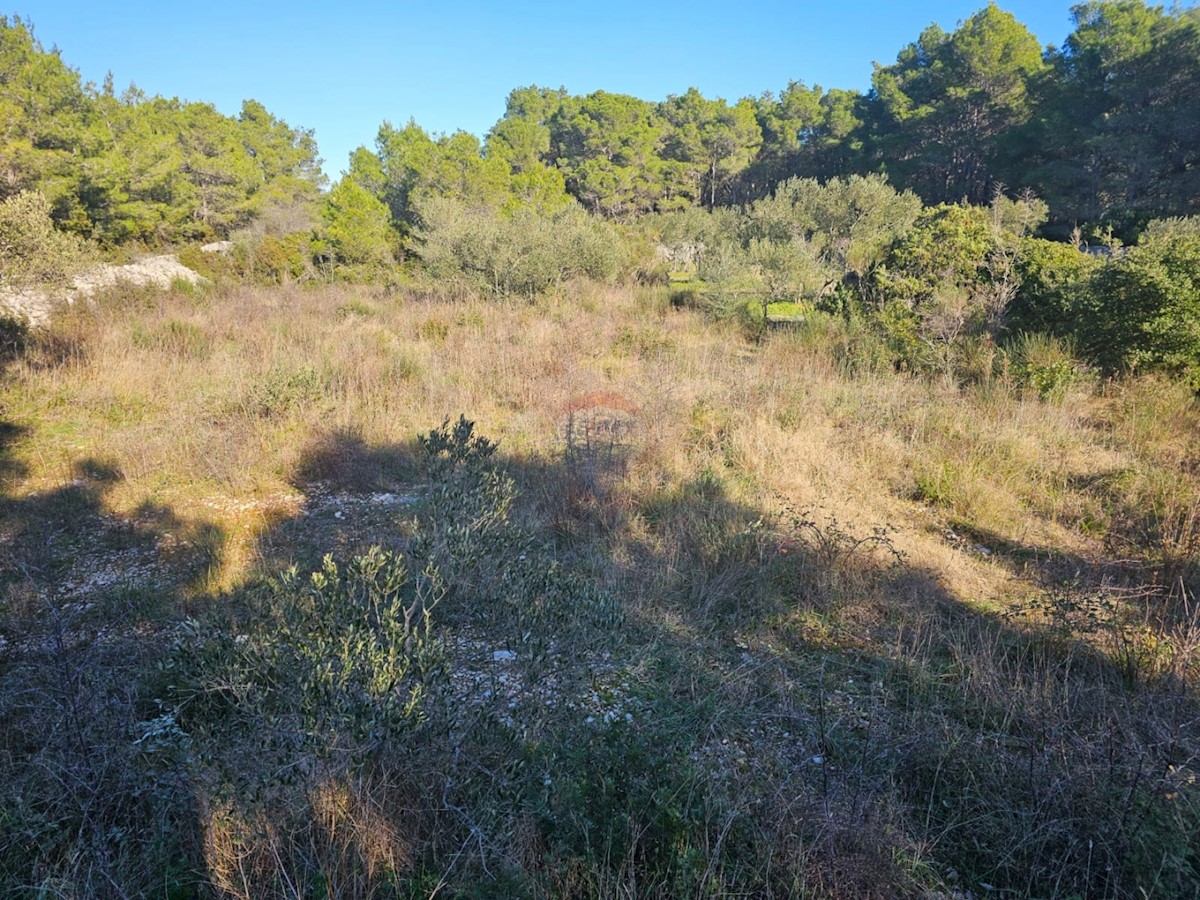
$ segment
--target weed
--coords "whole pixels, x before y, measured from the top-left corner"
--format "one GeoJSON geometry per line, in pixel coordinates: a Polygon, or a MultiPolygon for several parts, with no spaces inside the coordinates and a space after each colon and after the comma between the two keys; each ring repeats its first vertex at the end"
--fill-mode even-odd
{"type": "Polygon", "coordinates": [[[204,359],[212,350],[207,334],[197,325],[189,321],[171,318],[156,324],[148,329],[136,325],[131,335],[132,344],[143,349],[151,349],[171,356],[204,359]]]}
{"type": "Polygon", "coordinates": [[[1048,335],[1021,333],[1009,351],[1013,362],[1012,370],[1019,383],[1030,390],[1043,400],[1061,401],[1072,386],[1082,380],[1083,376],[1071,346],[1048,335]]]}
{"type": "Polygon", "coordinates": [[[314,367],[306,366],[297,369],[278,368],[271,371],[251,389],[246,405],[254,414],[264,417],[282,416],[307,404],[320,400],[323,395],[323,387],[320,375],[314,367]]]}
{"type": "Polygon", "coordinates": [[[786,511],[776,552],[780,558],[789,558],[791,565],[776,567],[783,570],[776,576],[776,584],[800,602],[810,604],[820,609],[832,609],[864,598],[876,583],[881,559],[894,571],[906,561],[893,539],[897,529],[887,525],[875,526],[864,534],[845,525],[833,514],[812,509],[799,511],[786,511]]]}
{"type": "Polygon", "coordinates": [[[363,299],[355,297],[339,305],[335,311],[335,317],[340,320],[359,318],[368,318],[376,315],[376,308],[363,299]]]}

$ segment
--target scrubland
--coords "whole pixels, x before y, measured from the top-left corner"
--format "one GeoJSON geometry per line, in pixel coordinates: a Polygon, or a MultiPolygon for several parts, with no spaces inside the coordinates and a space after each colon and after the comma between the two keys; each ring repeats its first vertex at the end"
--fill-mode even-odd
{"type": "Polygon", "coordinates": [[[1200,885],[1196,696],[1199,408],[1187,387],[1156,378],[1080,379],[1047,400],[999,368],[972,383],[894,371],[842,318],[820,314],[755,336],[670,304],[667,289],[575,283],[533,302],[484,300],[414,288],[230,286],[157,295],[122,289],[7,342],[1,395],[0,885],[15,896],[992,896],[1192,897],[1200,885]]]}

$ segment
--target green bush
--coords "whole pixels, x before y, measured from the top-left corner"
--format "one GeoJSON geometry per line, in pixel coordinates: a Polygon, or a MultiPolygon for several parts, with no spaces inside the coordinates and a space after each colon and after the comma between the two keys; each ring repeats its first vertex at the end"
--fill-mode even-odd
{"type": "Polygon", "coordinates": [[[282,415],[306,404],[315,402],[323,396],[325,388],[320,373],[312,366],[305,366],[296,370],[274,369],[253,385],[247,400],[248,410],[255,415],[269,417],[282,415]]]}
{"type": "Polygon", "coordinates": [[[444,677],[444,653],[429,616],[441,595],[436,581],[410,569],[400,556],[375,548],[340,565],[330,557],[305,580],[294,569],[265,583],[248,622],[227,624],[188,622],[181,628],[172,661],[175,678],[169,693],[183,731],[204,756],[216,762],[224,778],[239,796],[288,783],[290,769],[308,759],[334,758],[341,764],[364,761],[364,754],[393,742],[423,721],[426,694],[444,677]]]}
{"type": "Polygon", "coordinates": [[[1017,267],[1020,285],[1007,313],[1007,327],[1012,332],[1040,332],[1062,336],[1072,333],[1081,306],[1085,304],[1092,277],[1101,264],[1099,260],[1069,244],[1027,237],[1021,243],[1017,267]]]}
{"type": "Polygon", "coordinates": [[[1097,272],[1087,306],[1081,310],[1078,326],[1083,349],[1104,368],[1114,370],[1162,371],[1200,383],[1200,218],[1167,220],[1151,223],[1138,245],[1097,272]]]}
{"type": "Polygon", "coordinates": [[[510,212],[472,206],[446,197],[429,197],[421,206],[422,227],[418,231],[419,253],[430,276],[439,280],[463,282],[474,289],[488,291],[500,296],[537,294],[572,278],[586,277],[602,281],[612,280],[622,268],[624,248],[614,226],[590,215],[574,204],[548,214],[525,206],[510,212]]]}
{"type": "Polygon", "coordinates": [[[988,255],[993,245],[993,233],[990,215],[986,208],[962,205],[942,205],[923,210],[917,218],[914,227],[896,243],[886,261],[885,285],[887,296],[918,306],[954,287],[969,290],[982,281],[988,255]]]}
{"type": "Polygon", "coordinates": [[[0,286],[20,289],[33,287],[47,289],[66,288],[74,276],[93,261],[93,255],[89,247],[77,237],[56,230],[51,219],[51,207],[45,196],[39,192],[24,191],[0,202],[0,286]]]}
{"type": "Polygon", "coordinates": [[[1021,386],[1032,391],[1042,400],[1058,400],[1063,398],[1071,386],[1082,379],[1083,373],[1073,354],[1071,345],[1067,342],[1049,335],[1033,333],[1021,333],[1007,350],[1012,363],[1012,372],[1021,386]]]}

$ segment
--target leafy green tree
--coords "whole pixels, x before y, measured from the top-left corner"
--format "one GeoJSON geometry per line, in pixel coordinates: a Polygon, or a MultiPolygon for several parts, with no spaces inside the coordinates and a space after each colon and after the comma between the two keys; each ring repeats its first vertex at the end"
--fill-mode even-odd
{"type": "Polygon", "coordinates": [[[371,278],[395,263],[393,248],[395,238],[387,206],[348,175],[341,179],[328,194],[323,205],[324,240],[338,268],[345,274],[371,278]]]}
{"type": "Polygon", "coordinates": [[[466,283],[469,287],[503,296],[516,294],[530,296],[578,276],[607,281],[616,275],[622,260],[622,247],[612,225],[597,217],[589,215],[575,202],[550,214],[526,205],[510,211],[470,204],[449,196],[433,195],[422,202],[419,252],[429,274],[437,280],[466,283]]]}
{"type": "Polygon", "coordinates": [[[709,100],[703,97],[696,88],[691,88],[684,95],[670,98],[660,106],[662,115],[671,126],[666,138],[663,156],[680,164],[679,171],[693,196],[704,201],[710,210],[716,206],[718,195],[725,195],[727,187],[753,160],[762,142],[762,135],[755,112],[754,102],[746,99],[730,107],[723,99],[709,100]]]}
{"type": "Polygon", "coordinates": [[[223,116],[210,105],[151,97],[132,87],[118,97],[109,76],[101,88],[81,84],[78,74],[64,64],[57,52],[44,51],[25,22],[0,16],[0,198],[34,188],[50,201],[53,218],[61,227],[112,245],[132,240],[166,241],[222,235],[280,208],[313,203],[323,181],[311,132],[291,128],[253,101],[246,101],[239,119],[223,116]]]}
{"type": "Polygon", "coordinates": [[[1013,200],[998,194],[990,207],[944,204],[921,211],[912,229],[893,246],[884,265],[875,272],[877,311],[899,357],[912,366],[932,368],[948,376],[962,375],[965,366],[971,378],[988,377],[978,366],[994,352],[994,341],[1004,329],[1009,308],[1020,287],[1020,255],[1030,232],[1043,222],[1046,204],[1029,197],[1013,200]]]}
{"type": "Polygon", "coordinates": [[[87,130],[87,100],[77,73],[66,66],[57,52],[45,52],[34,36],[29,25],[17,17],[0,16],[0,199],[30,189],[39,189],[56,208],[75,186],[75,157],[87,130]]]}
{"type": "Polygon", "coordinates": [[[131,240],[171,241],[189,219],[191,195],[183,175],[184,153],[177,138],[179,103],[161,98],[148,98],[136,88],[131,88],[119,98],[107,94],[97,99],[97,107],[109,138],[103,150],[87,168],[81,197],[92,225],[92,233],[104,243],[115,244],[131,240]]]}
{"type": "Polygon", "coordinates": [[[210,104],[188,103],[179,105],[176,111],[177,139],[181,155],[183,180],[179,196],[190,213],[180,229],[184,237],[201,238],[227,234],[251,220],[254,210],[251,199],[259,173],[238,132],[236,122],[222,115],[210,104]]]}
{"type": "Polygon", "coordinates": [[[877,160],[899,183],[912,187],[930,202],[965,199],[979,204],[987,201],[995,188],[996,139],[1026,122],[1032,113],[1030,86],[1043,67],[1038,41],[1014,16],[991,3],[949,35],[933,24],[898,55],[895,65],[876,67],[872,80],[873,145],[877,160]]]}
{"type": "Polygon", "coordinates": [[[550,119],[568,96],[564,87],[554,90],[531,86],[513,90],[507,98],[505,115],[489,133],[486,144],[486,155],[498,157],[506,161],[515,174],[553,162],[550,152],[551,146],[550,119]]]}
{"type": "Polygon", "coordinates": [[[551,164],[551,133],[549,121],[567,96],[565,89],[550,90],[534,86],[513,90],[508,97],[505,115],[488,134],[484,150],[486,156],[503,161],[510,170],[510,206],[526,205],[545,211],[561,209],[571,202],[563,173],[551,164]]]}
{"type": "Polygon", "coordinates": [[[304,214],[315,202],[327,180],[323,173],[313,132],[308,129],[293,128],[267,111],[263,104],[248,99],[243,103],[238,123],[243,145],[258,170],[251,194],[251,208],[257,217],[294,210],[300,214],[292,227],[285,226],[277,229],[283,233],[302,230],[307,218],[304,214]]]}

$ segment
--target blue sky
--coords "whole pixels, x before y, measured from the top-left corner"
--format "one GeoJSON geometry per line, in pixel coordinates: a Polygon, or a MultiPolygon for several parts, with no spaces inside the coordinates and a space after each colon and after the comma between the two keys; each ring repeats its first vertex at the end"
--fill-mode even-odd
{"type": "MultiPolygon", "coordinates": [[[[536,84],[583,94],[602,89],[657,100],[696,86],[706,95],[731,99],[782,89],[792,79],[825,87],[868,88],[874,59],[887,64],[932,21],[950,30],[985,4],[985,0],[933,0],[917,3],[876,0],[719,3],[702,0],[660,3],[613,0],[607,3],[372,3],[308,4],[255,0],[184,3],[137,0],[116,4],[62,0],[32,0],[14,12],[30,22],[44,47],[57,46],[68,64],[97,84],[110,69],[120,90],[133,82],[148,93],[211,102],[224,113],[236,114],[244,98],[255,98],[292,125],[314,128],[328,174],[336,178],[354,147],[371,143],[384,118],[400,125],[411,118],[432,132],[462,129],[483,135],[502,114],[506,95],[514,87],[536,84]]],[[[1060,45],[1071,30],[1069,4],[1036,0],[1001,2],[1045,44],[1060,45]]]]}

